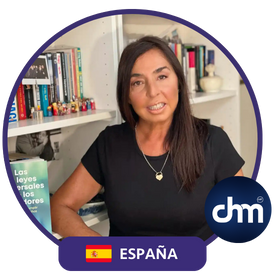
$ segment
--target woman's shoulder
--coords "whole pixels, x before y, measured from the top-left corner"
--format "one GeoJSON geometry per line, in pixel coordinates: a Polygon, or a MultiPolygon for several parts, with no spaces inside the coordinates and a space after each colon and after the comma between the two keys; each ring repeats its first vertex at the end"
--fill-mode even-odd
{"type": "Polygon", "coordinates": [[[207,142],[208,142],[214,145],[222,145],[226,142],[230,142],[228,141],[230,140],[227,134],[223,128],[215,125],[208,124],[207,126],[208,128],[208,133],[207,142]]]}
{"type": "Polygon", "coordinates": [[[222,128],[218,126],[210,124],[207,124],[208,130],[208,134],[211,136],[218,134],[221,134],[219,133],[224,132],[222,128]]]}
{"type": "Polygon", "coordinates": [[[112,125],[106,127],[104,131],[105,133],[110,134],[122,133],[129,132],[131,129],[128,123],[124,122],[124,123],[112,125]]]}
{"type": "Polygon", "coordinates": [[[131,132],[132,130],[128,123],[124,122],[124,123],[107,126],[100,134],[100,136],[112,141],[119,139],[122,137],[126,137],[127,135],[131,135],[131,132]]]}

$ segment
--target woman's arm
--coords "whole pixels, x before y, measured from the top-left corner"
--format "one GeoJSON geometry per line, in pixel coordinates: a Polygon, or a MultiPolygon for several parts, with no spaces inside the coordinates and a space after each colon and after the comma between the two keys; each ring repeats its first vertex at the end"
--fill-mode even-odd
{"type": "Polygon", "coordinates": [[[86,226],[82,219],[77,213],[79,209],[99,192],[102,186],[95,181],[85,168],[81,162],[72,174],[56,192],[51,198],[51,211],[52,227],[53,231],[59,234],[63,237],[74,236],[101,236],[97,233],[86,226]]]}

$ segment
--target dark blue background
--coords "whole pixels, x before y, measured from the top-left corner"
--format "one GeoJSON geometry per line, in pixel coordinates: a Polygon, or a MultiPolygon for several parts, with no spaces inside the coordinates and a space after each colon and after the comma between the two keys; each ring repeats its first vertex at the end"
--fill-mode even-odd
{"type": "Polygon", "coordinates": [[[208,225],[217,236],[227,241],[239,243],[249,241],[260,235],[266,228],[269,222],[271,214],[271,203],[268,195],[264,188],[258,183],[252,179],[245,177],[230,177],[219,182],[210,192],[206,200],[205,207],[205,214],[208,225]],[[243,223],[237,223],[237,211],[233,209],[233,215],[231,220],[227,223],[219,223],[214,220],[212,214],[213,209],[216,205],[223,204],[225,205],[225,210],[220,210],[218,213],[219,217],[227,217],[227,196],[233,196],[233,205],[238,204],[240,205],[244,203],[249,205],[260,204],[263,208],[263,223],[258,223],[258,214],[257,210],[254,210],[253,219],[253,223],[248,223],[248,214],[247,210],[243,210],[243,223]],[[260,195],[264,199],[262,203],[258,203],[257,199],[260,195]]]}

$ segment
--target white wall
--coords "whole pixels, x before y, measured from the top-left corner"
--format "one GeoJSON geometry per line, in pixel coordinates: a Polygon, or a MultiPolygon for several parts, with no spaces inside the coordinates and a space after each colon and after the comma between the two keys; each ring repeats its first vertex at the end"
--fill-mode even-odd
{"type": "Polygon", "coordinates": [[[254,169],[257,151],[257,130],[256,119],[254,110],[250,96],[245,85],[243,83],[240,87],[240,106],[241,140],[241,155],[246,162],[243,168],[244,175],[247,177],[251,177],[254,169]]]}

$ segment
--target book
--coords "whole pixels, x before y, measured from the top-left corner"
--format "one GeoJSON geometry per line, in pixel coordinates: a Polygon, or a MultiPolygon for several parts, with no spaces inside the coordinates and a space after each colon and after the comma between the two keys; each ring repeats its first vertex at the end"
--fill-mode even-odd
{"type": "Polygon", "coordinates": [[[214,64],[215,66],[215,55],[214,50],[208,50],[208,52],[207,65],[210,64],[214,64]]]}
{"type": "Polygon", "coordinates": [[[57,62],[57,72],[58,76],[59,92],[59,96],[58,101],[59,101],[63,102],[64,100],[63,82],[62,66],[61,63],[61,55],[59,52],[56,54],[57,62]]]}
{"type": "Polygon", "coordinates": [[[180,66],[184,66],[182,64],[182,47],[180,43],[178,43],[177,45],[176,43],[177,49],[177,57],[179,61],[179,63],[182,65],[180,66]]]}
{"type": "Polygon", "coordinates": [[[83,88],[83,84],[82,69],[81,51],[81,49],[79,48],[77,48],[78,65],[79,71],[79,76],[80,92],[80,96],[82,100],[84,93],[83,88]]]}
{"type": "Polygon", "coordinates": [[[41,108],[43,112],[43,116],[46,117],[48,116],[48,112],[47,109],[49,105],[48,96],[48,86],[46,85],[39,85],[40,98],[41,102],[41,108]]]}
{"type": "Polygon", "coordinates": [[[60,53],[61,69],[62,79],[63,95],[63,101],[66,103],[70,102],[69,101],[68,96],[67,79],[68,79],[67,76],[65,60],[65,53],[63,52],[58,52],[60,53]]]}
{"type": "Polygon", "coordinates": [[[33,87],[33,91],[34,99],[33,97],[34,103],[34,108],[38,110],[42,109],[41,108],[41,104],[40,95],[39,86],[36,84],[34,84],[33,87]]]}
{"type": "MultiPolygon", "coordinates": [[[[69,89],[70,87],[69,91],[67,86],[68,97],[68,103],[71,100],[75,101],[74,100],[79,97],[81,97],[81,90],[83,84],[82,73],[81,58],[80,49],[78,52],[78,48],[74,47],[66,46],[57,46],[54,48],[47,48],[49,49],[45,50],[53,55],[59,52],[63,52],[66,56],[64,56],[64,62],[67,56],[67,71],[66,79],[69,79],[69,89]],[[78,83],[78,79],[79,81],[79,86],[78,83]]],[[[55,78],[55,83],[59,82],[59,80],[55,78]]],[[[66,68],[66,64],[65,62],[65,66],[66,68]]],[[[58,99],[61,101],[63,100],[58,99]]]]}
{"type": "Polygon", "coordinates": [[[55,94],[53,102],[57,102],[58,101],[60,97],[59,84],[58,70],[57,59],[57,53],[52,53],[53,69],[54,88],[54,94],[55,94]]]}
{"type": "Polygon", "coordinates": [[[34,98],[33,89],[32,85],[24,85],[25,101],[26,108],[26,112],[27,118],[30,118],[31,112],[32,107],[34,107],[34,98]]]}
{"type": "Polygon", "coordinates": [[[9,122],[14,122],[18,121],[18,117],[17,102],[17,96],[15,96],[12,104],[11,107],[9,118],[9,122]]]}
{"type": "Polygon", "coordinates": [[[188,51],[189,60],[188,77],[188,85],[191,95],[194,96],[196,92],[196,79],[195,62],[195,51],[194,49],[190,49],[190,51],[188,51]]]}
{"type": "Polygon", "coordinates": [[[16,152],[12,153],[9,153],[9,162],[19,161],[29,159],[40,158],[37,156],[33,156],[21,153],[17,153],[16,152]]]}
{"type": "Polygon", "coordinates": [[[48,88],[48,96],[49,104],[52,104],[54,102],[55,98],[55,91],[54,86],[55,88],[54,81],[53,64],[52,58],[52,54],[50,53],[45,53],[48,65],[49,74],[50,84],[48,88]]]}
{"type": "Polygon", "coordinates": [[[25,95],[24,90],[24,86],[21,82],[17,91],[17,95],[16,93],[17,98],[18,112],[19,120],[25,120],[27,117],[26,112],[25,95]]]}
{"type": "Polygon", "coordinates": [[[50,205],[50,199],[48,182],[48,178],[47,161],[40,159],[29,159],[18,161],[10,162],[11,169],[15,183],[23,201],[27,206],[30,211],[41,225],[52,234],[51,222],[50,205]]]}

